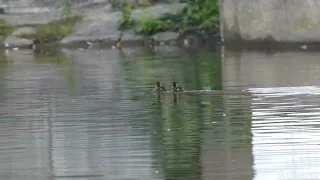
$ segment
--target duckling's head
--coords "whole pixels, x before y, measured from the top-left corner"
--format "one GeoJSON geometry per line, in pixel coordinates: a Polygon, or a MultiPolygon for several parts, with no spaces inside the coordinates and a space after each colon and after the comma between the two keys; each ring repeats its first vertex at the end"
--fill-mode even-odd
{"type": "Polygon", "coordinates": [[[38,45],[42,42],[38,39],[35,39],[34,41],[33,39],[32,48],[34,50],[38,49],[37,48],[37,44],[38,45]]]}
{"type": "Polygon", "coordinates": [[[177,86],[177,82],[173,82],[172,84],[173,88],[176,88],[177,86]]]}
{"type": "Polygon", "coordinates": [[[158,87],[160,87],[160,82],[156,82],[156,87],[160,88],[158,87]]]}

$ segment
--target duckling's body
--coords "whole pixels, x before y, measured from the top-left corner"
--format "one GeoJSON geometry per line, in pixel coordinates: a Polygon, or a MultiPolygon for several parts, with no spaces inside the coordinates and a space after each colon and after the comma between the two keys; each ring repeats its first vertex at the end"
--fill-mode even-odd
{"type": "Polygon", "coordinates": [[[119,38],[116,42],[115,48],[116,47],[117,48],[121,48],[121,38],[119,38]]]}
{"type": "Polygon", "coordinates": [[[115,45],[116,48],[121,49],[121,41],[122,43],[123,32],[121,32],[118,39],[116,40],[115,45]]]}
{"type": "Polygon", "coordinates": [[[177,84],[179,83],[173,82],[172,85],[172,91],[175,92],[183,92],[184,91],[182,87],[177,84]]]}
{"type": "Polygon", "coordinates": [[[166,92],[166,88],[165,87],[160,85],[160,82],[156,82],[156,85],[153,91],[154,92],[166,92]]]}

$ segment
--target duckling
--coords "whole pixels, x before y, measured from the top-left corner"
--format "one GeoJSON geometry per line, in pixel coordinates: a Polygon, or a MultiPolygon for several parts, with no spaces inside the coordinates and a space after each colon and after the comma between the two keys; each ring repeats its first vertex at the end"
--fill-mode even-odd
{"type": "Polygon", "coordinates": [[[183,92],[183,88],[180,86],[179,86],[177,82],[173,82],[172,85],[172,91],[175,92],[183,92]]]}
{"type": "Polygon", "coordinates": [[[118,39],[116,41],[115,47],[119,49],[121,48],[121,44],[123,33],[124,32],[121,32],[118,39]]]}
{"type": "Polygon", "coordinates": [[[117,48],[121,48],[121,38],[119,38],[116,42],[115,48],[116,47],[117,48]]]}
{"type": "Polygon", "coordinates": [[[41,40],[39,39],[35,39],[32,44],[31,47],[33,51],[37,51],[38,49],[38,47],[37,47],[41,42],[41,40]]]}
{"type": "Polygon", "coordinates": [[[160,85],[160,82],[156,82],[156,85],[152,92],[157,92],[155,91],[161,92],[165,92],[166,90],[166,88],[165,87],[160,85]]]}

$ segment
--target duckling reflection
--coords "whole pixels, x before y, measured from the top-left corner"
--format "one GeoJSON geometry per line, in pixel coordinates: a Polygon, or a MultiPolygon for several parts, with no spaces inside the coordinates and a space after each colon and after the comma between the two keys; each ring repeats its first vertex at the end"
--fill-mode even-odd
{"type": "Polygon", "coordinates": [[[166,92],[166,88],[163,86],[161,86],[160,82],[156,82],[156,85],[152,92],[166,92]]]}
{"type": "Polygon", "coordinates": [[[183,92],[184,91],[182,87],[178,85],[178,83],[177,82],[173,82],[172,85],[172,92],[183,92]]]}

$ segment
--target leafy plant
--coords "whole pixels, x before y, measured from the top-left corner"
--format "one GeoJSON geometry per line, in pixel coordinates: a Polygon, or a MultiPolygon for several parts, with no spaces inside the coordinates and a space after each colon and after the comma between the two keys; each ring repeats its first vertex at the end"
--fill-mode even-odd
{"type": "Polygon", "coordinates": [[[4,19],[0,18],[0,41],[4,40],[7,36],[11,34],[16,28],[16,27],[10,24],[6,21],[4,19]]]}
{"type": "Polygon", "coordinates": [[[62,17],[64,18],[68,18],[72,16],[72,0],[63,0],[62,3],[62,17]]]}
{"type": "Polygon", "coordinates": [[[136,22],[136,27],[137,25],[136,32],[139,34],[147,35],[162,31],[163,30],[164,30],[167,28],[165,23],[160,19],[154,18],[151,13],[145,12],[144,13],[145,15],[138,18],[136,22]]]}
{"type": "Polygon", "coordinates": [[[48,23],[49,24],[45,24],[37,25],[36,28],[36,33],[38,37],[36,38],[46,38],[61,39],[69,34],[74,31],[74,26],[76,25],[77,21],[81,20],[82,17],[80,16],[73,16],[71,17],[65,18],[61,20],[48,23]]]}
{"type": "Polygon", "coordinates": [[[130,3],[125,3],[122,8],[121,10],[122,14],[122,20],[120,24],[120,29],[126,29],[132,26],[133,25],[133,21],[131,15],[132,15],[133,5],[130,3]]]}
{"type": "Polygon", "coordinates": [[[187,8],[182,12],[183,16],[182,15],[183,19],[182,21],[183,27],[190,26],[196,26],[199,28],[216,28],[219,24],[219,5],[218,0],[204,0],[202,1],[189,1],[187,8]]]}
{"type": "Polygon", "coordinates": [[[184,31],[190,29],[217,29],[219,25],[219,7],[218,0],[190,0],[187,7],[180,13],[175,15],[167,14],[164,15],[159,18],[153,18],[149,16],[144,16],[139,18],[137,22],[139,29],[138,33],[146,35],[150,35],[158,32],[167,30],[174,31],[184,31]]]}

